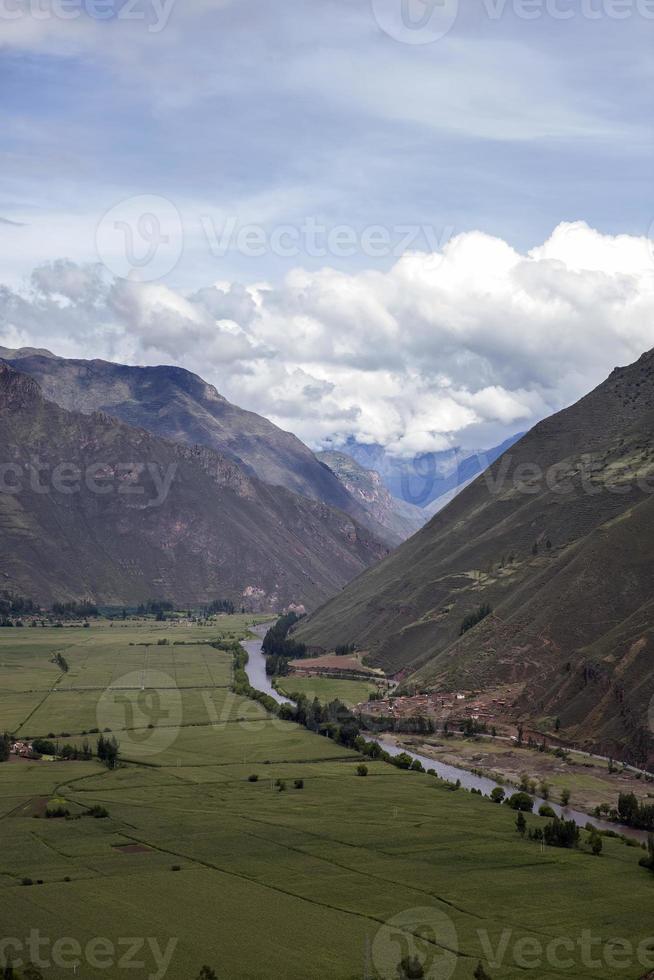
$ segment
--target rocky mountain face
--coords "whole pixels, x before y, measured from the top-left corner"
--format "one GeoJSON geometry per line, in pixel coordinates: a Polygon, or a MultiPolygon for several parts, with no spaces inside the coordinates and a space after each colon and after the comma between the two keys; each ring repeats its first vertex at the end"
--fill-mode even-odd
{"type": "MultiPolygon", "coordinates": [[[[0,362],[0,589],[42,601],[88,598],[104,604],[131,604],[152,597],[167,597],[188,605],[224,597],[253,609],[277,609],[293,602],[313,608],[374,562],[388,552],[369,530],[342,511],[279,486],[269,486],[228,456],[205,447],[175,443],[91,409],[92,395],[85,403],[86,412],[69,411],[47,400],[33,378],[0,362]]],[[[73,385],[68,400],[80,401],[73,385]]]]}
{"type": "Polygon", "coordinates": [[[629,367],[616,369],[604,384],[573,406],[536,426],[388,559],[364,574],[302,624],[299,635],[304,641],[327,648],[350,641],[369,651],[371,661],[393,673],[399,671],[421,687],[482,689],[507,680],[523,683],[523,694],[517,709],[524,717],[546,725],[559,718],[565,737],[634,761],[653,763],[654,625],[654,351],[629,367]],[[463,620],[489,605],[493,612],[461,636],[463,620]]]}
{"type": "Polygon", "coordinates": [[[418,530],[429,517],[421,508],[397,499],[384,486],[380,474],[373,470],[366,469],[345,453],[329,451],[317,454],[319,460],[329,466],[353,497],[369,514],[375,522],[387,528],[395,537],[396,545],[405,540],[418,530]]]}
{"type": "Polygon", "coordinates": [[[68,410],[87,414],[100,411],[166,439],[192,445],[199,444],[231,457],[253,476],[272,486],[280,486],[311,499],[342,510],[371,530],[376,537],[388,544],[399,543],[395,531],[375,521],[368,509],[353,497],[331,469],[325,465],[293,434],[282,430],[265,418],[231,404],[212,386],[190,372],[174,366],[136,367],[99,360],[64,359],[42,350],[0,348],[0,358],[37,381],[46,398],[68,410]]]}

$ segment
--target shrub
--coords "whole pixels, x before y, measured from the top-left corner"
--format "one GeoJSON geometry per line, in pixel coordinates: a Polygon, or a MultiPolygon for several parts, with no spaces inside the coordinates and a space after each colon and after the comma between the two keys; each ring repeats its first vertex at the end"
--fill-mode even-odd
{"type": "Polygon", "coordinates": [[[552,807],[547,804],[542,804],[539,808],[538,812],[540,816],[545,817],[551,818],[555,818],[556,814],[552,807]]]}
{"type": "Polygon", "coordinates": [[[368,767],[364,764],[359,764],[357,767],[357,775],[363,777],[368,776],[368,767]]]}
{"type": "Polygon", "coordinates": [[[59,819],[68,817],[70,814],[68,809],[61,805],[57,805],[53,807],[49,807],[46,809],[45,814],[46,818],[51,819],[59,819]]]}
{"type": "Polygon", "coordinates": [[[93,817],[97,819],[103,819],[109,817],[109,813],[107,809],[100,805],[94,805],[88,810],[87,815],[93,817]]]}
{"type": "Polygon", "coordinates": [[[491,791],[490,798],[494,803],[501,804],[505,798],[505,790],[501,787],[497,786],[491,791]]]}
{"type": "Polygon", "coordinates": [[[34,883],[32,879],[28,877],[23,877],[21,880],[21,885],[24,886],[32,886],[34,883]]]}
{"type": "Polygon", "coordinates": [[[259,776],[256,774],[251,774],[248,778],[249,783],[250,782],[256,782],[259,780],[259,776]]]}
{"type": "Polygon", "coordinates": [[[532,812],[534,803],[533,799],[526,792],[519,792],[515,793],[505,801],[512,809],[524,812],[532,812]]]}
{"type": "Polygon", "coordinates": [[[296,779],[294,782],[294,788],[298,790],[302,790],[304,787],[304,780],[302,779],[296,779]]]}

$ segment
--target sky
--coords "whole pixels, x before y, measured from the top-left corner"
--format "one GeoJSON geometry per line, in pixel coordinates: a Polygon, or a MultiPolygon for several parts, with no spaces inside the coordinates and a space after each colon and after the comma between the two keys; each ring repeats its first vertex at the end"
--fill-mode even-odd
{"type": "Polygon", "coordinates": [[[0,345],[45,347],[65,356],[100,357],[140,364],[177,363],[199,373],[233,401],[269,417],[316,448],[356,441],[379,443],[396,455],[491,446],[571,402],[654,344],[654,197],[652,193],[654,0],[370,0],[0,0],[0,345]]]}

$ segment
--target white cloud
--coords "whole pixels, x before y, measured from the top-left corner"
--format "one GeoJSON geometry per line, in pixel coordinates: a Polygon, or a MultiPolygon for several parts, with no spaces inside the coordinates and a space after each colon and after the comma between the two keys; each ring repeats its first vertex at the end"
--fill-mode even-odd
{"type": "Polygon", "coordinates": [[[407,455],[461,445],[475,449],[482,438],[500,440],[580,397],[618,364],[629,362],[654,344],[654,263],[647,238],[604,235],[581,222],[559,225],[547,241],[523,255],[501,240],[475,231],[453,238],[440,253],[408,253],[386,272],[366,271],[349,274],[329,268],[313,272],[296,268],[277,285],[221,282],[186,295],[161,284],[139,284],[106,278],[97,267],[60,262],[34,270],[30,288],[21,294],[6,288],[0,295],[0,344],[45,346],[65,355],[110,357],[138,363],[176,362],[202,375],[234,402],[266,415],[314,446],[350,438],[381,443],[395,453],[407,455]]]}

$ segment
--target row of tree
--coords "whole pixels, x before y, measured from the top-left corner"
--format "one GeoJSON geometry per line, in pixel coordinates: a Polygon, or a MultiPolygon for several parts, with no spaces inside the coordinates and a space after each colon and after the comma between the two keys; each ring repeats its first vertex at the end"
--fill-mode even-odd
{"type": "Polygon", "coordinates": [[[302,618],[293,611],[279,618],[275,624],[269,629],[264,638],[262,646],[263,653],[268,657],[273,656],[288,659],[304,658],[307,654],[306,644],[288,638],[289,631],[302,618]]]}

